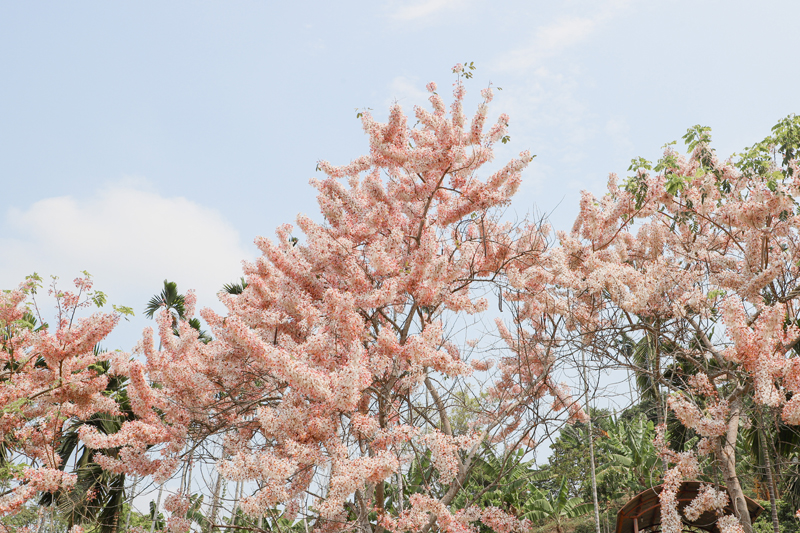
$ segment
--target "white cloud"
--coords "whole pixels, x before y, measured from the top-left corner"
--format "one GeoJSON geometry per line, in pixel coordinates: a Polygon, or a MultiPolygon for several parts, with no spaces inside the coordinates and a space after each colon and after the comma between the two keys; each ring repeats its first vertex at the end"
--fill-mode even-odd
{"type": "Polygon", "coordinates": [[[422,105],[426,103],[430,94],[424,89],[425,83],[419,83],[416,79],[403,76],[398,76],[393,79],[389,86],[389,91],[390,97],[386,103],[388,107],[396,102],[402,105],[404,109],[409,109],[415,105],[422,105]]]}
{"type": "Polygon", "coordinates": [[[583,17],[572,17],[562,19],[554,23],[537,29],[531,41],[523,47],[509,52],[499,63],[499,68],[505,70],[521,70],[540,65],[543,60],[553,56],[587,39],[593,32],[598,24],[597,20],[583,17]]]}
{"type": "Polygon", "coordinates": [[[528,149],[538,156],[526,172],[515,203],[528,207],[535,205],[539,211],[552,215],[551,220],[555,227],[568,228],[572,226],[575,214],[573,207],[578,205],[580,190],[592,189],[592,185],[606,174],[600,172],[597,176],[584,174],[592,149],[598,142],[598,135],[604,133],[605,120],[598,123],[598,117],[581,95],[580,71],[554,72],[540,66],[525,77],[526,84],[508,87],[496,98],[496,107],[511,116],[510,129],[511,143],[496,148],[496,160],[504,161],[523,149],[528,149]]]}
{"type": "Polygon", "coordinates": [[[397,20],[406,21],[425,19],[444,11],[449,11],[462,6],[466,2],[463,0],[424,0],[413,2],[403,2],[393,10],[391,17],[397,20]]]}
{"type": "Polygon", "coordinates": [[[200,306],[220,307],[215,295],[224,283],[237,280],[241,274],[241,261],[254,256],[242,246],[238,232],[218,211],[181,197],[164,197],[144,187],[141,182],[128,182],[105,188],[86,198],[67,196],[45,198],[25,208],[12,208],[5,214],[0,241],[6,260],[0,263],[0,288],[15,287],[26,275],[35,271],[44,276],[59,275],[64,288],[84,269],[94,275],[96,288],[107,293],[111,303],[132,306],[138,317],[149,298],[160,291],[165,278],[177,282],[182,293],[193,287],[197,292],[200,306]]]}
{"type": "Polygon", "coordinates": [[[498,63],[498,68],[502,70],[525,70],[542,66],[547,59],[557,56],[563,52],[588,40],[606,23],[627,9],[634,2],[630,0],[606,0],[595,4],[596,8],[592,13],[583,13],[579,16],[573,15],[562,16],[553,22],[537,28],[528,42],[520,47],[505,53],[498,63]]]}
{"type": "Polygon", "coordinates": [[[559,204],[553,215],[553,222],[559,227],[570,227],[574,216],[571,206],[577,206],[580,189],[600,190],[604,187],[608,169],[617,167],[607,165],[610,150],[605,150],[601,164],[596,151],[597,146],[613,146],[613,153],[626,154],[632,150],[628,124],[623,116],[610,116],[587,99],[587,89],[595,89],[596,81],[583,53],[593,40],[600,40],[616,19],[627,16],[635,2],[631,0],[603,0],[599,2],[570,2],[554,5],[553,13],[542,21],[529,37],[496,56],[495,66],[507,76],[517,77],[515,84],[504,83],[509,90],[502,95],[502,107],[511,117],[511,138],[515,149],[527,148],[540,156],[534,163],[520,191],[519,198],[524,205],[534,203],[547,213],[559,204]],[[593,169],[599,164],[599,172],[593,169]]]}

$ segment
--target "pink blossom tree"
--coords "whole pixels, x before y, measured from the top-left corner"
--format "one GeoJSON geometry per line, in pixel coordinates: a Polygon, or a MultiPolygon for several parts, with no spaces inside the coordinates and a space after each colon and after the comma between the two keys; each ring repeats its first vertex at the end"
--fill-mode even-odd
{"type": "Polygon", "coordinates": [[[41,320],[34,295],[41,286],[39,276],[31,276],[17,289],[0,293],[0,344],[0,404],[2,411],[0,422],[3,437],[0,470],[3,480],[3,491],[0,497],[0,515],[12,514],[37,495],[71,489],[77,477],[66,470],[58,450],[64,430],[72,420],[89,418],[99,413],[119,414],[119,407],[114,399],[104,394],[110,378],[96,368],[97,364],[111,355],[95,353],[95,348],[117,324],[121,312],[96,313],[84,319],[77,314],[82,309],[105,304],[104,293],[93,290],[91,278],[86,274],[74,280],[76,291],[62,291],[57,288],[54,280],[49,292],[56,300],[56,327],[51,329],[41,320]]]}
{"type": "MultiPolygon", "coordinates": [[[[199,442],[216,434],[225,437],[218,469],[227,478],[250,488],[238,505],[247,515],[271,519],[300,517],[315,531],[357,530],[365,532],[442,530],[467,533],[477,521],[498,532],[522,531],[526,524],[499,508],[452,507],[454,498],[467,481],[474,459],[485,445],[498,445],[501,451],[532,445],[537,425],[585,416],[566,388],[554,381],[553,330],[540,324],[536,304],[519,299],[517,286],[544,287],[548,277],[532,270],[547,249],[543,229],[534,224],[513,224],[501,221],[501,209],[508,205],[532,156],[526,151],[482,179],[482,167],[493,160],[493,145],[505,138],[509,117],[502,113],[494,124],[485,128],[492,88],[484,89],[478,110],[469,121],[463,111],[462,65],[458,65],[449,113],[434,83],[428,85],[432,110],[414,108],[417,125],[411,127],[399,104],[392,106],[387,123],[378,123],[369,112],[359,113],[371,152],[342,167],[321,160],[322,179],[311,180],[318,193],[321,221],[300,215],[296,226],[278,227],[276,240],[256,239],[263,256],[244,267],[247,285],[240,294],[219,293],[228,315],[202,311],[215,339],[204,345],[184,320],[174,336],[169,315],[159,316],[160,351],[148,334],[139,349],[146,358],[148,376],[156,384],[142,400],[158,406],[164,421],[165,443],[172,434],[170,457],[186,454],[181,438],[199,442]],[[489,310],[485,295],[499,292],[510,320],[491,329],[474,330],[489,310]],[[465,317],[475,322],[465,335],[479,340],[469,343],[448,329],[465,317]],[[405,478],[411,468],[422,472],[417,481],[405,478]],[[494,333],[500,341],[490,347],[486,336],[494,333]],[[468,420],[461,428],[453,416],[468,420]]],[[[186,297],[186,317],[193,316],[194,296],[186,297]]]]}
{"type": "Polygon", "coordinates": [[[90,275],[74,279],[75,291],[60,290],[54,278],[48,292],[55,301],[55,328],[42,321],[37,293],[41,288],[41,279],[34,274],[16,289],[0,293],[0,343],[0,404],[3,441],[0,450],[0,516],[14,515],[35,499],[52,506],[75,505],[65,518],[75,533],[82,531],[80,521],[93,521],[104,529],[115,528],[121,511],[122,474],[131,473],[166,478],[174,472],[176,461],[171,455],[184,434],[181,429],[174,430],[159,408],[165,406],[154,397],[142,362],[121,351],[106,352],[97,348],[124,315],[133,313],[129,308],[113,306],[113,312],[82,316],[88,309],[105,305],[106,295],[94,289],[90,275]],[[110,498],[102,503],[92,500],[99,486],[110,498]],[[91,466],[77,465],[78,453],[94,462],[91,466]],[[103,486],[103,480],[112,480],[113,487],[103,486]],[[154,457],[153,450],[168,457],[154,457]],[[102,514],[93,512],[103,506],[102,514]]]}
{"type": "Polygon", "coordinates": [[[655,169],[641,159],[631,167],[636,173],[621,187],[615,174],[609,178],[608,192],[600,199],[584,192],[579,215],[571,232],[559,234],[561,246],[550,254],[555,282],[551,293],[562,302],[574,343],[594,355],[613,359],[646,376],[669,395],[667,405],[677,418],[701,439],[692,451],[671,451],[661,437],[664,460],[674,465],[667,473],[661,496],[664,533],[681,531],[681,520],[675,496],[681,481],[698,477],[703,460],[712,463],[721,473],[728,495],[720,495],[708,486],[684,513],[688,519],[709,508],[721,508],[729,497],[736,515],[719,521],[724,531],[753,531],[737,471],[735,446],[739,429],[748,417],[748,406],[757,405],[780,410],[786,424],[800,423],[800,362],[796,348],[800,339],[800,309],[798,276],[800,261],[800,221],[796,199],[800,194],[800,174],[791,144],[775,138],[755,147],[737,163],[719,160],[710,147],[708,129],[696,127],[685,136],[691,154],[686,158],[668,147],[655,169]],[[647,365],[636,363],[619,340],[625,335],[647,345],[647,365]],[[774,158],[775,151],[784,158],[781,162],[774,158]]]}

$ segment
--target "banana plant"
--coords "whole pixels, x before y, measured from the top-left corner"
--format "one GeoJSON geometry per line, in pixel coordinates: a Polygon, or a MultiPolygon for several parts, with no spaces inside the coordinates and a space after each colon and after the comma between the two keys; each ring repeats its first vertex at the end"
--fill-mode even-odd
{"type": "Polygon", "coordinates": [[[483,453],[475,457],[470,477],[464,490],[460,492],[454,502],[455,508],[461,508],[470,503],[481,507],[494,506],[518,516],[535,490],[534,483],[547,480],[552,476],[549,472],[538,470],[532,460],[525,461],[523,450],[498,455],[487,445],[483,453]]]}
{"type": "Polygon", "coordinates": [[[563,520],[570,518],[574,518],[585,515],[593,510],[593,504],[583,502],[581,498],[575,497],[569,498],[569,488],[566,477],[562,477],[559,487],[554,495],[537,488],[524,505],[522,517],[537,522],[554,521],[557,533],[563,533],[563,520]]]}
{"type": "Polygon", "coordinates": [[[603,481],[607,479],[615,481],[609,485],[620,487],[625,487],[633,493],[637,493],[652,485],[658,484],[660,477],[658,471],[661,464],[653,443],[653,438],[655,434],[653,422],[642,417],[629,421],[616,418],[608,428],[607,434],[597,443],[606,451],[607,461],[598,468],[598,479],[603,481]]]}

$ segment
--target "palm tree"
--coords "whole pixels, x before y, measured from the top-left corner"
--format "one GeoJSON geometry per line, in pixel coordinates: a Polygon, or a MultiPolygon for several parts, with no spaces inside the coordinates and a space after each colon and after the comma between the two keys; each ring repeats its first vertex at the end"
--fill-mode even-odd
{"type": "Polygon", "coordinates": [[[248,284],[244,277],[242,277],[239,282],[229,283],[224,285],[222,290],[228,294],[237,295],[242,294],[244,290],[248,285],[248,284]]]}
{"type": "Polygon", "coordinates": [[[747,427],[742,428],[737,445],[743,456],[748,458],[754,471],[756,481],[767,488],[774,533],[779,533],[778,499],[787,499],[792,503],[798,502],[798,482],[797,462],[788,463],[792,466],[787,471],[779,472],[781,457],[797,457],[800,446],[800,435],[794,428],[776,420],[775,412],[767,408],[753,407],[755,416],[752,417],[752,423],[747,427]]]}
{"type": "MultiPolygon", "coordinates": [[[[172,323],[173,333],[179,337],[177,324],[179,320],[186,320],[185,311],[185,297],[178,292],[176,283],[164,279],[164,287],[160,294],[153,296],[148,303],[145,309],[145,316],[150,319],[154,318],[156,312],[163,308],[172,315],[172,323]]],[[[201,329],[201,324],[198,318],[192,318],[188,320],[189,325],[197,331],[201,342],[207,343],[211,341],[212,337],[205,331],[201,329]]]]}
{"type": "MultiPolygon", "coordinates": [[[[120,430],[124,422],[134,418],[126,390],[126,378],[118,376],[111,376],[105,394],[115,399],[122,414],[97,413],[85,420],[72,420],[62,436],[57,451],[61,459],[61,468],[66,469],[70,458],[75,457],[73,471],[77,476],[76,485],[69,491],[42,494],[40,505],[55,505],[70,527],[79,524],[91,523],[97,525],[97,533],[114,533],[117,529],[120,514],[123,508],[125,496],[125,474],[116,474],[103,470],[95,460],[96,454],[100,453],[113,457],[118,455],[119,449],[93,450],[81,442],[78,435],[81,427],[92,426],[103,434],[113,434],[120,430]]],[[[107,361],[102,361],[91,367],[100,374],[107,374],[110,366],[107,361]]],[[[96,345],[95,354],[102,353],[102,349],[96,345]]]]}
{"type": "Polygon", "coordinates": [[[664,403],[660,389],[660,382],[663,377],[663,363],[662,359],[664,351],[669,352],[671,347],[664,344],[662,340],[655,338],[650,332],[637,340],[623,332],[621,343],[621,349],[629,359],[633,367],[634,379],[639,396],[639,403],[653,408],[654,413],[648,412],[648,417],[654,418],[659,423],[663,423],[664,409],[664,403]]]}
{"type": "MultiPolygon", "coordinates": [[[[188,322],[190,326],[198,332],[198,340],[205,344],[207,344],[212,340],[212,336],[206,331],[201,329],[201,324],[199,318],[191,318],[188,322]]],[[[173,328],[173,333],[179,337],[177,328],[173,328]]]]}
{"type": "MultiPolygon", "coordinates": [[[[178,321],[185,319],[185,300],[184,296],[178,293],[176,282],[171,282],[165,279],[164,282],[164,287],[160,294],[153,296],[148,303],[145,309],[145,317],[152,319],[157,311],[163,308],[171,315],[173,332],[177,334],[177,329],[178,321]]],[[[163,488],[163,483],[159,487],[157,499],[154,505],[151,502],[151,514],[152,518],[151,525],[151,533],[158,525],[159,509],[163,488]]],[[[162,347],[160,341],[159,343],[159,351],[162,347]]]]}
{"type": "MultiPolygon", "coordinates": [[[[148,303],[145,309],[145,317],[152,319],[157,311],[163,308],[172,316],[172,327],[174,335],[179,336],[178,325],[179,320],[186,320],[185,311],[185,297],[181,294],[178,291],[176,282],[171,282],[165,279],[163,288],[160,294],[153,296],[148,303]]],[[[151,525],[151,533],[158,526],[160,502],[163,490],[163,483],[159,488],[156,502],[152,506],[151,514],[152,518],[151,525]]],[[[211,342],[212,338],[206,331],[202,330],[200,321],[196,318],[192,318],[188,320],[188,324],[198,332],[198,337],[200,341],[206,343],[211,342]]],[[[159,343],[159,350],[163,347],[159,343]]]]}
{"type": "Polygon", "coordinates": [[[178,319],[185,319],[185,300],[184,296],[178,293],[176,283],[164,279],[164,287],[161,293],[154,296],[148,303],[145,309],[145,317],[152,319],[157,311],[164,307],[172,315],[173,319],[172,323],[173,327],[177,325],[178,319]]]}

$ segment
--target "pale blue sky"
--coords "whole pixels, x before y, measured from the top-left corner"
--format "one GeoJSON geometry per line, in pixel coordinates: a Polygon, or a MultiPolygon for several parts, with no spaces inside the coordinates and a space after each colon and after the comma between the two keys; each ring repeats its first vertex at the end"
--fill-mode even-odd
{"type": "MultiPolygon", "coordinates": [[[[672,1],[571,1],[393,0],[382,2],[131,2],[0,2],[0,174],[4,188],[0,201],[0,287],[12,287],[31,271],[71,278],[80,270],[90,270],[114,303],[134,306],[138,314],[165,277],[199,291],[201,304],[212,305],[217,288],[238,278],[240,260],[254,256],[253,237],[272,234],[277,224],[293,221],[298,212],[316,215],[314,192],[308,184],[319,158],[343,164],[368,150],[354,108],[370,107],[379,118],[396,99],[407,109],[425,102],[424,84],[436,80],[443,94],[453,79],[451,65],[468,59],[479,67],[466,87],[474,97],[489,81],[501,87],[491,111],[511,114],[511,143],[498,151],[498,162],[526,148],[537,154],[512,209],[523,216],[528,211],[552,212],[554,226],[569,229],[581,188],[601,194],[609,172],[624,173],[632,156],[658,157],[662,144],[677,139],[693,124],[711,125],[718,150],[724,156],[764,137],[776,120],[798,111],[797,30],[800,2],[672,1]]],[[[144,324],[140,317],[111,340],[128,349],[144,324]]]]}

